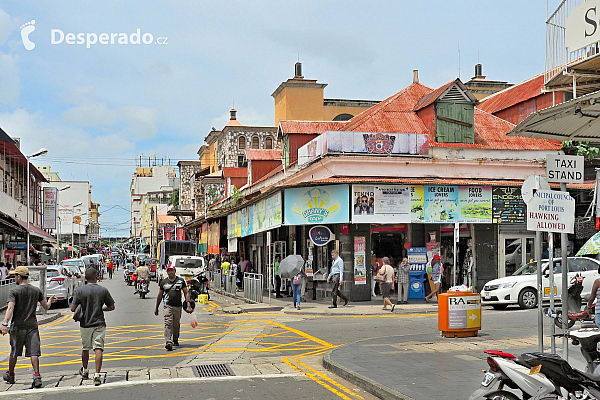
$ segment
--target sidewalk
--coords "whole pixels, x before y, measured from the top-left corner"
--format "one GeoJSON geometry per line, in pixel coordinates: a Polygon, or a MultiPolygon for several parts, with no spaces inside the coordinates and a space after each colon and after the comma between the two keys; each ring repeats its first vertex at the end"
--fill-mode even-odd
{"type": "MultiPolygon", "coordinates": [[[[253,304],[244,302],[242,298],[237,297],[235,298],[229,297],[230,301],[235,304],[231,306],[222,308],[222,312],[236,314],[250,312],[282,312],[286,314],[342,315],[392,315],[389,306],[387,310],[382,310],[383,304],[382,296],[373,297],[370,301],[350,302],[345,307],[343,301],[338,302],[338,308],[329,308],[332,304],[331,298],[319,298],[312,300],[307,292],[307,301],[302,301],[300,310],[294,308],[292,297],[275,298],[275,294],[272,294],[271,300],[266,296],[263,297],[263,303],[253,304]]],[[[395,305],[394,314],[414,314],[437,313],[437,299],[426,303],[423,301],[409,301],[408,304],[396,304],[397,300],[396,296],[392,295],[391,300],[395,305]]],[[[223,293],[219,293],[224,297],[229,295],[223,293]]]]}
{"type": "MultiPolygon", "coordinates": [[[[51,310],[44,314],[37,314],[36,316],[38,324],[39,325],[43,325],[54,321],[61,317],[64,313],[64,312],[59,311],[55,310],[51,310]]],[[[0,319],[3,319],[5,314],[5,310],[1,310],[3,311],[0,311],[0,319]]]]}

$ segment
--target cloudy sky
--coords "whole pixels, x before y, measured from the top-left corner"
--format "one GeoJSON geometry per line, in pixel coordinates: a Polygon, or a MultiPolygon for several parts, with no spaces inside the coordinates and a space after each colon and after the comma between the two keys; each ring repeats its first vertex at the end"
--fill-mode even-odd
{"type": "MultiPolygon", "coordinates": [[[[240,122],[247,125],[273,125],[274,118],[272,93],[282,81],[292,77],[298,55],[303,65],[303,76],[328,84],[324,94],[328,98],[383,100],[412,82],[412,69],[419,69],[421,82],[435,88],[459,76],[459,46],[461,78],[466,81],[473,77],[474,66],[479,59],[488,78],[517,83],[544,71],[546,1],[464,1],[308,1],[299,2],[206,0],[151,1],[43,1],[24,0],[0,3],[0,125],[9,135],[21,138],[23,153],[30,154],[45,146],[50,153],[36,164],[48,164],[65,180],[89,180],[93,187],[93,200],[101,204],[103,235],[112,227],[111,234],[129,235],[129,185],[136,157],[153,155],[174,160],[197,159],[197,150],[212,127],[223,128],[234,100],[240,122]],[[130,34],[152,34],[152,44],[117,44],[122,36],[110,34],[130,34]],[[35,48],[27,51],[21,36],[28,31],[35,48]],[[90,43],[105,32],[109,44],[90,43]],[[85,40],[77,45],[78,33],[85,40]]],[[[550,10],[559,2],[550,0],[550,10]]]]}

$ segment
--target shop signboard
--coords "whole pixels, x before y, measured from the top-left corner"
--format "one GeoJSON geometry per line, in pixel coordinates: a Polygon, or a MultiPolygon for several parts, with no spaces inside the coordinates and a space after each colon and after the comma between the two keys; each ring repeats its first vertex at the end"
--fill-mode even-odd
{"type": "Polygon", "coordinates": [[[285,189],[284,196],[284,225],[291,225],[349,223],[349,185],[331,185],[329,186],[318,186],[288,189],[285,189]]]}
{"type": "Polygon", "coordinates": [[[352,198],[354,202],[352,212],[352,223],[408,223],[411,219],[411,190],[410,186],[400,185],[352,185],[352,198]]]}
{"type": "Polygon", "coordinates": [[[425,185],[424,190],[424,212],[425,222],[436,223],[459,222],[458,218],[459,214],[458,205],[458,186],[432,185],[425,185]]]}
{"type": "Polygon", "coordinates": [[[522,198],[521,189],[517,187],[494,187],[492,193],[492,203],[493,207],[492,212],[492,223],[525,223],[526,206],[522,198]]]}
{"type": "Polygon", "coordinates": [[[354,285],[366,285],[367,278],[367,274],[365,261],[366,255],[366,237],[362,236],[354,236],[354,285]]]}
{"type": "Polygon", "coordinates": [[[584,157],[582,156],[563,155],[553,154],[547,154],[546,159],[546,179],[548,182],[563,183],[583,183],[584,179],[584,157]]]}
{"type": "Polygon", "coordinates": [[[411,222],[415,223],[424,222],[424,186],[420,185],[415,186],[411,186],[410,189],[411,213],[411,222]]]}
{"type": "Polygon", "coordinates": [[[208,230],[208,254],[219,254],[220,230],[220,224],[218,221],[209,225],[208,230]]]}
{"type": "Polygon", "coordinates": [[[334,237],[333,233],[329,229],[328,227],[321,225],[312,227],[309,231],[309,236],[310,240],[314,245],[319,246],[323,246],[330,242],[334,237]]]}
{"type": "Polygon", "coordinates": [[[464,223],[492,223],[492,190],[491,186],[459,186],[458,196],[458,208],[459,214],[457,222],[464,223]]]}
{"type": "Polygon", "coordinates": [[[574,233],[575,202],[568,192],[541,190],[537,190],[527,205],[527,230],[537,231],[561,233],[574,233]]]}
{"type": "Polygon", "coordinates": [[[208,222],[207,224],[206,222],[201,225],[201,229],[200,238],[198,246],[198,252],[203,254],[208,252],[208,222]]]}
{"type": "Polygon", "coordinates": [[[228,215],[228,228],[227,232],[228,238],[239,237],[244,237],[278,227],[282,224],[281,192],[278,192],[263,199],[236,212],[231,214],[231,221],[228,215]]]}
{"type": "Polygon", "coordinates": [[[448,297],[448,329],[456,329],[479,328],[481,327],[481,302],[479,294],[471,294],[473,295],[457,296],[448,297]]]}
{"type": "Polygon", "coordinates": [[[596,10],[600,10],[600,0],[588,0],[577,6],[570,9],[566,19],[565,40],[565,45],[572,52],[587,46],[600,40],[600,29],[598,29],[599,15],[596,10]]]}
{"type": "Polygon", "coordinates": [[[5,250],[4,253],[4,258],[11,258],[16,256],[16,251],[12,250],[5,250]]]}
{"type": "Polygon", "coordinates": [[[56,229],[57,211],[57,188],[53,187],[43,187],[43,216],[42,229],[56,229]]]}

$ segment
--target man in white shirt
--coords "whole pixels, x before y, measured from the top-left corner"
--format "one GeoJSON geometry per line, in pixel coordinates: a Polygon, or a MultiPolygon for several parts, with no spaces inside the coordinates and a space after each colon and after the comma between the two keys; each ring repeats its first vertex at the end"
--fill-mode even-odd
{"type": "Polygon", "coordinates": [[[333,260],[331,270],[329,275],[327,279],[327,283],[332,282],[333,286],[332,296],[333,298],[333,305],[328,308],[337,308],[337,297],[339,296],[344,302],[345,307],[348,303],[348,299],[340,292],[340,287],[343,283],[343,273],[344,269],[343,260],[339,256],[339,252],[336,250],[332,250],[331,255],[333,260]]]}

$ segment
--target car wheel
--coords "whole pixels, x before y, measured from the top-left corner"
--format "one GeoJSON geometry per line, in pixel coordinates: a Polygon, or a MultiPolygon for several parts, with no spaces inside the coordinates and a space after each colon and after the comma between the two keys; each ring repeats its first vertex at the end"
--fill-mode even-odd
{"type": "Polygon", "coordinates": [[[496,310],[504,310],[509,306],[506,304],[495,304],[491,306],[496,310]]]}
{"type": "Polygon", "coordinates": [[[519,306],[524,309],[531,309],[537,307],[537,294],[534,289],[530,288],[526,288],[520,292],[518,299],[519,306]]]}

